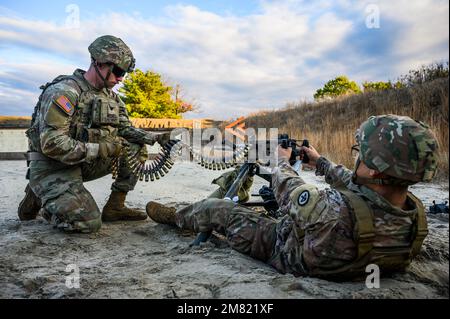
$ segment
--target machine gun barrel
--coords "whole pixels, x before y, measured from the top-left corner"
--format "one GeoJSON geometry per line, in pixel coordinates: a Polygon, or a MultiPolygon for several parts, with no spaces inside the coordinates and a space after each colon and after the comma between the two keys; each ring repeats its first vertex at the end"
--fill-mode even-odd
{"type": "Polygon", "coordinates": [[[244,163],[241,167],[237,177],[225,195],[224,199],[228,200],[232,200],[234,202],[238,202],[239,198],[238,197],[238,192],[241,187],[249,174],[254,168],[256,164],[254,163],[244,163]]]}

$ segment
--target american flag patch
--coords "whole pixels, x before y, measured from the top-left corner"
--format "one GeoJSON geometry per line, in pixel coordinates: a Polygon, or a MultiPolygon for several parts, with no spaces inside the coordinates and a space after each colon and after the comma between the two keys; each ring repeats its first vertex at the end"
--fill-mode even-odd
{"type": "Polygon", "coordinates": [[[55,100],[55,103],[63,109],[67,114],[71,114],[73,109],[73,106],[67,97],[63,96],[61,96],[55,100]]]}

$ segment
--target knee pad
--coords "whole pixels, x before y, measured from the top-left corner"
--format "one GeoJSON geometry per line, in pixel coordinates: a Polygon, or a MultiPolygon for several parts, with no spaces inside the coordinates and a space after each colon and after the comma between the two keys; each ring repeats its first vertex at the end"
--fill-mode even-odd
{"type": "Polygon", "coordinates": [[[41,211],[42,216],[53,225],[57,228],[69,232],[81,232],[85,233],[94,232],[100,229],[101,225],[101,214],[94,200],[88,191],[83,187],[77,191],[69,190],[55,198],[48,200],[41,211]]]}

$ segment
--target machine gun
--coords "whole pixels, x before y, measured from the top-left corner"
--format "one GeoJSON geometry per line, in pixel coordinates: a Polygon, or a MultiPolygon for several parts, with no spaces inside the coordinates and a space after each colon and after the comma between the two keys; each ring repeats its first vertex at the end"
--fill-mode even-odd
{"type": "MultiPolygon", "coordinates": [[[[271,180],[268,174],[262,173],[260,169],[260,164],[254,163],[245,162],[241,167],[237,177],[225,196],[224,199],[232,200],[236,203],[238,200],[237,195],[239,190],[248,176],[258,175],[271,183],[271,180]]],[[[280,134],[278,139],[278,143],[281,147],[285,148],[292,147],[292,152],[289,161],[291,165],[297,162],[299,160],[296,158],[300,157],[302,163],[308,163],[309,161],[307,154],[300,149],[297,148],[297,146],[303,146],[309,147],[309,141],[305,139],[302,141],[301,145],[297,144],[297,140],[289,138],[288,134],[280,134]]],[[[267,141],[266,147],[270,147],[267,141]]],[[[263,192],[267,193],[267,189],[263,192]]]]}
{"type": "MultiPolygon", "coordinates": [[[[188,147],[193,158],[203,167],[207,169],[217,170],[226,169],[237,166],[244,160],[237,177],[225,195],[224,199],[239,202],[238,193],[247,177],[257,175],[261,177],[270,183],[269,187],[266,186],[260,189],[259,194],[263,200],[262,202],[249,202],[240,204],[251,207],[262,206],[269,212],[269,216],[276,217],[276,212],[279,207],[271,190],[271,178],[268,174],[261,171],[261,164],[257,162],[249,162],[246,158],[252,145],[238,146],[232,143],[232,155],[221,158],[206,157],[199,153],[194,151],[189,145],[184,145],[180,140],[172,140],[162,147],[160,152],[152,162],[148,164],[139,160],[139,152],[132,154],[129,148],[125,148],[125,163],[140,180],[151,181],[157,180],[165,175],[174,164],[172,157],[173,154],[178,152],[182,146],[188,147]]],[[[291,165],[299,161],[297,158],[300,157],[300,161],[304,163],[308,163],[309,159],[306,154],[298,147],[304,146],[309,147],[309,141],[305,139],[300,144],[294,139],[289,138],[288,134],[279,134],[277,144],[284,148],[292,147],[292,152],[289,161],[291,165]]],[[[190,244],[197,246],[209,239],[213,231],[199,233],[195,240],[190,244]]],[[[118,158],[113,162],[112,171],[114,180],[117,177],[120,164],[118,158]]],[[[266,142],[266,153],[270,148],[270,140],[266,142]]],[[[256,148],[260,143],[255,143],[256,148]]],[[[226,145],[225,140],[221,144],[226,145]]],[[[271,165],[268,162],[265,166],[271,165]]]]}
{"type": "Polygon", "coordinates": [[[306,153],[305,153],[296,147],[298,146],[302,146],[309,147],[309,141],[305,138],[300,145],[297,142],[297,140],[289,138],[288,134],[280,134],[278,140],[278,144],[282,147],[286,149],[291,146],[292,150],[291,156],[289,160],[290,164],[292,165],[297,161],[297,157],[301,157],[302,159],[302,163],[308,163],[309,159],[306,153]]]}
{"type": "MultiPolygon", "coordinates": [[[[240,204],[248,207],[263,206],[268,211],[271,216],[276,217],[276,212],[278,209],[278,205],[273,194],[270,175],[260,172],[260,164],[245,162],[241,167],[237,176],[230,188],[228,190],[224,197],[225,200],[231,200],[237,203],[239,200],[238,193],[247,177],[257,175],[270,182],[270,187],[264,186],[260,189],[259,194],[263,199],[263,202],[250,202],[242,203],[240,204]]],[[[296,162],[298,156],[303,163],[308,163],[309,159],[306,153],[296,147],[298,146],[304,146],[309,147],[309,141],[305,139],[300,145],[297,142],[297,140],[289,138],[288,134],[281,134],[278,139],[278,144],[284,148],[292,147],[292,152],[289,161],[292,164],[296,162]]],[[[191,246],[198,246],[200,243],[205,242],[211,237],[212,231],[207,232],[202,232],[198,234],[196,238],[191,244],[191,246]]]]}

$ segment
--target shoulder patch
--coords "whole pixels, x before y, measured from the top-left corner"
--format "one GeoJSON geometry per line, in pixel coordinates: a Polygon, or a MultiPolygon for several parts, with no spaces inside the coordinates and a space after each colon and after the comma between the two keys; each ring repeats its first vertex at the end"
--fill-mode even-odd
{"type": "Polygon", "coordinates": [[[298,197],[298,204],[301,206],[303,206],[307,204],[309,200],[310,196],[310,194],[308,190],[303,190],[298,197]]]}
{"type": "Polygon", "coordinates": [[[62,95],[55,99],[54,98],[54,103],[60,107],[66,114],[71,115],[72,115],[74,111],[74,107],[70,101],[66,96],[62,95]]]}
{"type": "Polygon", "coordinates": [[[320,200],[320,196],[318,188],[314,185],[310,184],[303,184],[291,192],[290,197],[292,204],[290,213],[292,217],[303,223],[310,223],[316,221],[323,207],[317,207],[317,205],[320,200]]]}

